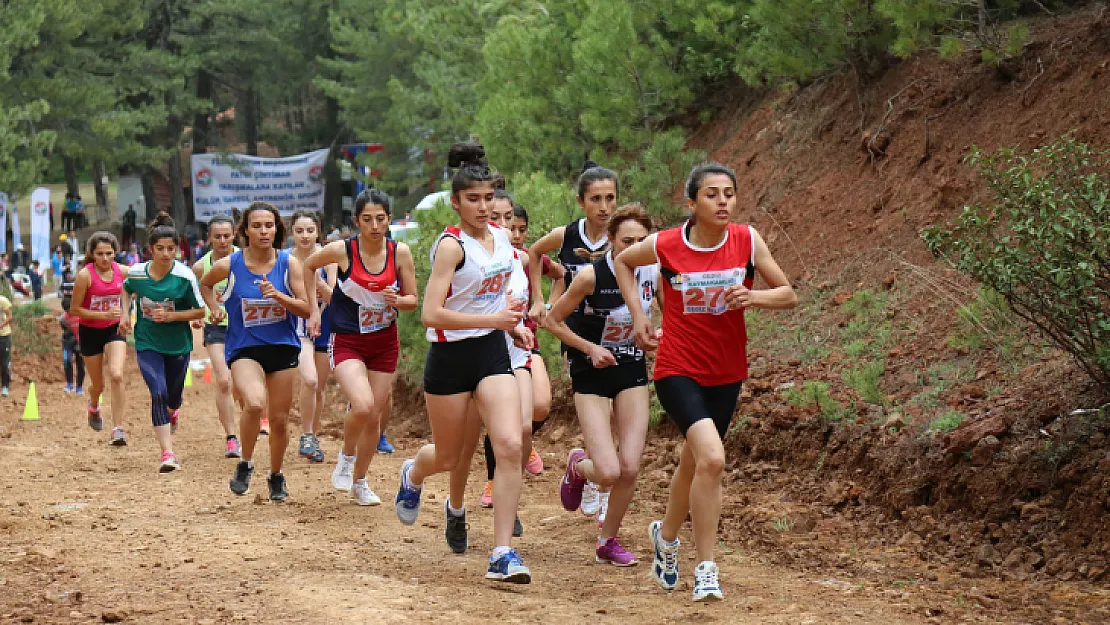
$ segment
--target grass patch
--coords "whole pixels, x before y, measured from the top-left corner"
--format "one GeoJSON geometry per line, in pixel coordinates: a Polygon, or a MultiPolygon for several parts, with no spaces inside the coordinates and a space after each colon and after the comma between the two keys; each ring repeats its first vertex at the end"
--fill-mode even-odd
{"type": "Polygon", "coordinates": [[[882,381],[885,370],[885,362],[880,359],[863,363],[856,367],[851,368],[843,373],[844,382],[857,393],[862,400],[870,404],[879,405],[884,405],[888,404],[888,398],[882,388],[882,381]]]}
{"type": "Polygon", "coordinates": [[[785,533],[792,531],[796,524],[796,521],[788,515],[783,516],[775,519],[771,522],[771,526],[776,532],[785,533]]]}
{"type": "Polygon", "coordinates": [[[929,423],[929,430],[944,432],[950,432],[954,430],[962,424],[967,416],[957,411],[951,410],[936,418],[929,423]]]}
{"type": "Polygon", "coordinates": [[[830,393],[830,385],[824,382],[814,381],[806,381],[802,385],[786,390],[785,395],[787,402],[794,406],[818,410],[825,421],[836,422],[844,419],[848,412],[830,393]]]}
{"type": "Polygon", "coordinates": [[[32,354],[45,354],[56,353],[60,351],[60,346],[56,341],[42,340],[36,325],[36,319],[46,316],[49,312],[44,301],[38,300],[24,304],[14,304],[12,308],[12,345],[13,353],[32,354]]]}

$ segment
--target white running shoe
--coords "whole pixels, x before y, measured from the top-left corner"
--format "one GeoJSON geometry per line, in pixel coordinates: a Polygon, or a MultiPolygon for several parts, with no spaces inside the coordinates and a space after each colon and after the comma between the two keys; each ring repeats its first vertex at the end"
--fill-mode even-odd
{"type": "Polygon", "coordinates": [[[355,482],[351,489],[351,495],[357,499],[358,505],[363,506],[376,506],[381,504],[381,500],[368,485],[367,480],[364,478],[355,482]]]}
{"type": "Polygon", "coordinates": [[[353,476],[353,471],[355,460],[354,456],[349,457],[340,452],[338,455],[337,465],[332,474],[331,480],[334,488],[338,490],[349,491],[352,489],[354,483],[353,476]]]}
{"type": "Polygon", "coordinates": [[[599,491],[598,496],[599,504],[597,512],[597,521],[599,525],[604,524],[607,512],[610,494],[610,492],[599,491]]]}
{"type": "Polygon", "coordinates": [[[662,521],[655,520],[649,525],[649,536],[653,545],[654,554],[652,570],[652,575],[663,589],[672,590],[676,587],[678,580],[678,559],[679,543],[677,539],[672,543],[667,543],[661,536],[662,521]]]}
{"type": "Polygon", "coordinates": [[[596,515],[599,509],[599,492],[596,484],[587,480],[583,489],[582,499],[580,507],[581,512],[588,516],[592,516],[596,515]]]}
{"type": "Polygon", "coordinates": [[[693,601],[697,602],[707,600],[723,600],[723,594],[720,587],[718,576],[719,572],[718,567],[713,561],[703,561],[696,567],[694,572],[695,578],[695,583],[693,591],[693,601]]]}

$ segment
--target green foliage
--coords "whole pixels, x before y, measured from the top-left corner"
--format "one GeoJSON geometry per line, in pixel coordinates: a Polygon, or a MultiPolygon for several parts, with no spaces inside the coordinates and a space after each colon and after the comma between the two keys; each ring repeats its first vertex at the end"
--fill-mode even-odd
{"type": "Polygon", "coordinates": [[[989,345],[998,345],[1008,351],[1012,343],[1029,338],[1020,334],[1017,319],[1002,296],[989,288],[980,287],[972,301],[957,308],[957,328],[948,341],[951,346],[978,352],[989,345]]]}
{"type": "Polygon", "coordinates": [[[977,169],[995,196],[990,204],[967,206],[952,226],[931,228],[923,234],[930,249],[1004,298],[1016,315],[1029,322],[1057,346],[1073,355],[1086,373],[1105,388],[1110,388],[1110,245],[1110,180],[1105,173],[1110,167],[1110,150],[1094,148],[1068,135],[1025,156],[1007,148],[994,154],[975,149],[967,161],[977,169]]]}
{"type": "Polygon", "coordinates": [[[48,310],[43,300],[37,300],[28,303],[13,305],[12,310],[12,344],[13,352],[24,354],[48,354],[58,352],[59,346],[56,341],[43,341],[35,320],[48,314],[48,310]]]}
{"type": "Polygon", "coordinates": [[[845,408],[835,399],[830,395],[830,385],[824,382],[812,381],[806,381],[799,387],[790,388],[785,391],[785,397],[790,405],[818,410],[824,419],[829,422],[836,422],[842,420],[847,414],[845,408]]]}
{"type": "Polygon", "coordinates": [[[882,388],[882,381],[885,370],[885,363],[881,360],[868,361],[847,370],[843,374],[843,378],[846,384],[856,392],[862,400],[870,404],[879,405],[884,405],[888,404],[888,398],[882,388]]]}
{"type": "Polygon", "coordinates": [[[931,421],[928,427],[929,430],[944,432],[950,432],[954,430],[962,424],[966,417],[963,413],[953,410],[947,412],[931,421]]]}

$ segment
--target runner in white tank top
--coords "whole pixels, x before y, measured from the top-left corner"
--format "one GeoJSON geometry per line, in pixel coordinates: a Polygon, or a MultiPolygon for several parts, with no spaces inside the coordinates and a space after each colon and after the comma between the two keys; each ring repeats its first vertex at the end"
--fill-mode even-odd
{"type": "Polygon", "coordinates": [[[518,385],[512,376],[504,334],[509,331],[521,347],[530,350],[535,339],[523,324],[523,301],[507,301],[506,292],[512,269],[513,250],[505,231],[489,223],[490,207],[494,199],[493,175],[485,161],[483,147],[473,143],[452,145],[447,164],[459,168],[452,181],[451,205],[459,214],[459,225],[448,228],[433,246],[431,274],[423,298],[422,319],[432,343],[426,358],[424,389],[434,444],[425,445],[414,459],[403,462],[400,487],[393,503],[401,522],[414,525],[419,514],[421,490],[426,477],[451,471],[451,493],[445,501],[445,537],[451,549],[459,554],[467,550],[467,533],[463,498],[471,455],[462,455],[465,442],[475,440],[481,423],[467,418],[471,401],[475,402],[493,442],[498,463],[495,493],[493,550],[485,578],[510,583],[529,583],[532,575],[512,545],[512,533],[521,490],[522,444],[531,431],[531,418],[521,416],[518,385]]]}

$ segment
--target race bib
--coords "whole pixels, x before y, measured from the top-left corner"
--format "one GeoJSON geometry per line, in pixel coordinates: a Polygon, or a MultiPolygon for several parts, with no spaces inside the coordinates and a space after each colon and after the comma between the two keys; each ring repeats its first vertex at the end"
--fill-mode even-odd
{"type": "Polygon", "coordinates": [[[143,297],[139,305],[143,315],[145,318],[152,319],[155,308],[159,307],[168,312],[172,312],[175,311],[175,303],[170,300],[154,301],[147,298],[143,297]]]}
{"type": "Polygon", "coordinates": [[[378,331],[389,327],[396,318],[396,309],[382,304],[381,305],[363,306],[359,305],[359,331],[364,334],[378,331]]]}
{"type": "Polygon", "coordinates": [[[275,300],[270,298],[254,299],[243,298],[241,302],[242,317],[244,327],[256,327],[278,323],[286,320],[287,313],[283,306],[275,300]]]}
{"type": "Polygon", "coordinates": [[[601,346],[618,356],[628,356],[637,357],[642,354],[641,350],[636,346],[634,336],[634,327],[631,315],[625,312],[607,315],[602,334],[601,346]]]}
{"type": "Polygon", "coordinates": [[[735,268],[724,270],[686,273],[682,274],[682,291],[684,314],[720,314],[726,311],[725,297],[724,292],[726,288],[744,282],[746,268],[735,268]]]}
{"type": "Polygon", "coordinates": [[[474,301],[491,301],[501,297],[511,275],[512,263],[504,260],[480,267],[482,279],[474,301]]]}
{"type": "Polygon", "coordinates": [[[104,312],[120,309],[120,296],[116,295],[110,296],[91,296],[90,301],[89,310],[93,311],[104,312]]]}

